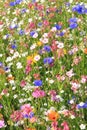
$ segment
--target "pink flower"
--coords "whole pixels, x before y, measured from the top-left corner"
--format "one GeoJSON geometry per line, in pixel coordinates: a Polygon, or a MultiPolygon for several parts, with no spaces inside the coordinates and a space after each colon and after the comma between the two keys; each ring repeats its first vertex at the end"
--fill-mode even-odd
{"type": "Polygon", "coordinates": [[[22,114],[20,110],[16,110],[18,111],[15,111],[11,114],[10,119],[11,117],[12,121],[16,122],[22,119],[23,118],[22,114]]]}
{"type": "Polygon", "coordinates": [[[30,65],[27,65],[25,71],[26,74],[30,74],[29,73],[32,69],[30,65]]]}
{"type": "Polygon", "coordinates": [[[63,130],[70,130],[70,129],[67,122],[65,121],[60,125],[64,127],[63,130]]]}
{"type": "Polygon", "coordinates": [[[32,94],[33,97],[36,98],[40,98],[45,96],[45,92],[42,90],[35,90],[32,94]]]}
{"type": "Polygon", "coordinates": [[[4,120],[0,120],[0,128],[5,127],[5,125],[4,120]]]}
{"type": "Polygon", "coordinates": [[[76,74],[73,73],[73,69],[72,69],[68,71],[67,70],[66,75],[70,78],[76,74]]]}
{"type": "Polygon", "coordinates": [[[21,87],[24,87],[26,85],[26,81],[24,80],[22,80],[20,84],[21,87]]]}
{"type": "Polygon", "coordinates": [[[34,74],[33,75],[35,79],[40,79],[40,74],[36,73],[34,74]]]}
{"type": "Polygon", "coordinates": [[[49,21],[45,20],[44,20],[43,24],[46,26],[50,25],[49,24],[49,21]]]}
{"type": "Polygon", "coordinates": [[[49,93],[51,96],[56,96],[56,91],[54,90],[50,90],[49,93]]]}
{"type": "Polygon", "coordinates": [[[31,106],[29,105],[31,104],[25,104],[21,106],[22,115],[25,116],[25,115],[29,115],[32,110],[31,106]]]}
{"type": "Polygon", "coordinates": [[[87,76],[83,75],[81,77],[81,83],[86,83],[87,81],[87,76]]]}

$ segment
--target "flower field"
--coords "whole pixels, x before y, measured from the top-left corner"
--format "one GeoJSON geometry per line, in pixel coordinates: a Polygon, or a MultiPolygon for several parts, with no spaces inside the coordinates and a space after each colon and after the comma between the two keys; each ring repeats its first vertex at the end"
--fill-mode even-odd
{"type": "Polygon", "coordinates": [[[0,0],[0,126],[1,130],[87,130],[87,0],[12,0],[0,0]]]}

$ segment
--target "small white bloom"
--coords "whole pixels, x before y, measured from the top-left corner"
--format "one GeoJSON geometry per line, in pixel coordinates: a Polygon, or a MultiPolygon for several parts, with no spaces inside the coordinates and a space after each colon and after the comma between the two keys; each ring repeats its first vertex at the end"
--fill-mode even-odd
{"type": "Polygon", "coordinates": [[[18,97],[16,93],[13,97],[14,97],[14,99],[18,97]]]}
{"type": "Polygon", "coordinates": [[[37,38],[38,37],[38,33],[35,33],[33,36],[33,38],[37,38]]]}
{"type": "Polygon", "coordinates": [[[37,45],[35,44],[34,44],[30,46],[30,50],[31,50],[35,49],[37,45]]]}
{"type": "Polygon", "coordinates": [[[54,80],[50,79],[52,80],[49,80],[49,83],[52,84],[54,83],[54,80]]]}
{"type": "Polygon", "coordinates": [[[0,57],[4,56],[2,55],[4,54],[0,54],[0,57]]]}
{"type": "Polygon", "coordinates": [[[84,104],[84,102],[82,102],[78,104],[81,106],[85,105],[84,104]]]}
{"type": "Polygon", "coordinates": [[[40,59],[40,55],[36,55],[34,58],[35,61],[39,61],[40,59]]]}
{"type": "Polygon", "coordinates": [[[53,31],[51,32],[57,31],[56,27],[52,27],[51,31],[53,31]]]}
{"type": "Polygon", "coordinates": [[[85,124],[81,124],[80,127],[81,130],[86,130],[86,125],[85,124]]]}
{"type": "Polygon", "coordinates": [[[6,62],[9,62],[13,60],[13,58],[9,56],[8,58],[7,56],[6,62]]]}
{"type": "Polygon", "coordinates": [[[58,43],[57,47],[61,49],[62,48],[64,47],[64,44],[60,42],[61,43],[58,43]]]}
{"type": "Polygon", "coordinates": [[[73,115],[70,116],[71,119],[75,119],[75,116],[73,115]]]}

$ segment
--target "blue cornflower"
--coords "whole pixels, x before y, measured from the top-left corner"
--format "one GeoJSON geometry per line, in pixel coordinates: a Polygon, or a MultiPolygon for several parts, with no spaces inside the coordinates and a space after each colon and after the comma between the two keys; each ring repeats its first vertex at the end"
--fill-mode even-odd
{"type": "Polygon", "coordinates": [[[21,11],[22,15],[24,13],[26,13],[26,9],[24,7],[21,11]]]}
{"type": "Polygon", "coordinates": [[[16,4],[21,4],[19,3],[23,1],[21,0],[15,0],[16,4]]]}
{"type": "Polygon", "coordinates": [[[60,36],[64,36],[64,32],[60,32],[59,36],[60,34],[60,36]]]}
{"type": "Polygon", "coordinates": [[[14,24],[13,24],[9,26],[10,29],[14,29],[18,27],[18,25],[14,24]]]}
{"type": "Polygon", "coordinates": [[[81,103],[77,105],[77,107],[78,109],[83,108],[87,108],[87,102],[83,103],[81,103]]]}
{"type": "Polygon", "coordinates": [[[22,116],[25,118],[29,118],[29,116],[30,115],[26,114],[22,116]]]}
{"type": "Polygon", "coordinates": [[[9,70],[9,67],[4,67],[4,70],[7,71],[9,70]]]}
{"type": "Polygon", "coordinates": [[[74,22],[70,23],[69,27],[71,28],[69,29],[74,29],[78,27],[78,24],[76,23],[72,23],[74,22]]]}
{"type": "Polygon", "coordinates": [[[12,49],[16,49],[17,47],[17,45],[16,44],[12,44],[11,47],[12,49]]]}
{"type": "Polygon", "coordinates": [[[23,35],[24,34],[24,30],[20,30],[19,33],[19,35],[23,35]]]}
{"type": "Polygon", "coordinates": [[[85,10],[87,10],[84,5],[85,4],[82,5],[78,4],[72,8],[73,13],[74,12],[77,12],[79,14],[83,14],[87,13],[87,11],[85,10]]]}
{"type": "Polygon", "coordinates": [[[30,36],[34,37],[33,36],[36,32],[35,31],[31,31],[30,34],[30,36]]]}
{"type": "Polygon", "coordinates": [[[40,80],[35,80],[34,83],[35,86],[42,86],[42,81],[40,80]]]}
{"type": "Polygon", "coordinates": [[[77,23],[77,19],[78,20],[75,16],[74,18],[70,18],[69,21],[70,22],[72,22],[77,23]]]}
{"type": "Polygon", "coordinates": [[[45,51],[50,52],[51,51],[51,47],[49,45],[45,45],[44,48],[45,51]]]}
{"type": "Polygon", "coordinates": [[[34,117],[34,113],[32,112],[30,112],[29,117],[30,118],[34,117]]]}
{"type": "Polygon", "coordinates": [[[15,0],[14,2],[10,2],[10,6],[15,6],[16,4],[15,0]]]}
{"type": "Polygon", "coordinates": [[[53,61],[54,60],[50,57],[46,57],[48,58],[44,58],[43,62],[45,63],[43,64],[51,64],[53,61]]]}
{"type": "Polygon", "coordinates": [[[61,30],[62,26],[58,24],[55,25],[55,26],[57,30],[61,30]]]}
{"type": "Polygon", "coordinates": [[[39,21],[38,26],[41,27],[42,25],[41,21],[40,23],[39,21]]]}

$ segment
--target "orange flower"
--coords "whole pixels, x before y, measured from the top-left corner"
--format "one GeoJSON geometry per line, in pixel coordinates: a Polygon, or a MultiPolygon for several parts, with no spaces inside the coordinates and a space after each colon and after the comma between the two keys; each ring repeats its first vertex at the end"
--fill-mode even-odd
{"type": "Polygon", "coordinates": [[[59,112],[56,112],[52,110],[51,112],[50,110],[50,113],[48,115],[49,120],[54,121],[55,121],[60,117],[58,113],[59,112]]]}
{"type": "Polygon", "coordinates": [[[0,95],[0,99],[2,99],[2,95],[0,95]]]}
{"type": "Polygon", "coordinates": [[[0,70],[0,74],[4,74],[5,72],[1,67],[0,70]]]}
{"type": "Polygon", "coordinates": [[[85,48],[84,51],[85,54],[87,54],[87,48],[85,48]]]}

